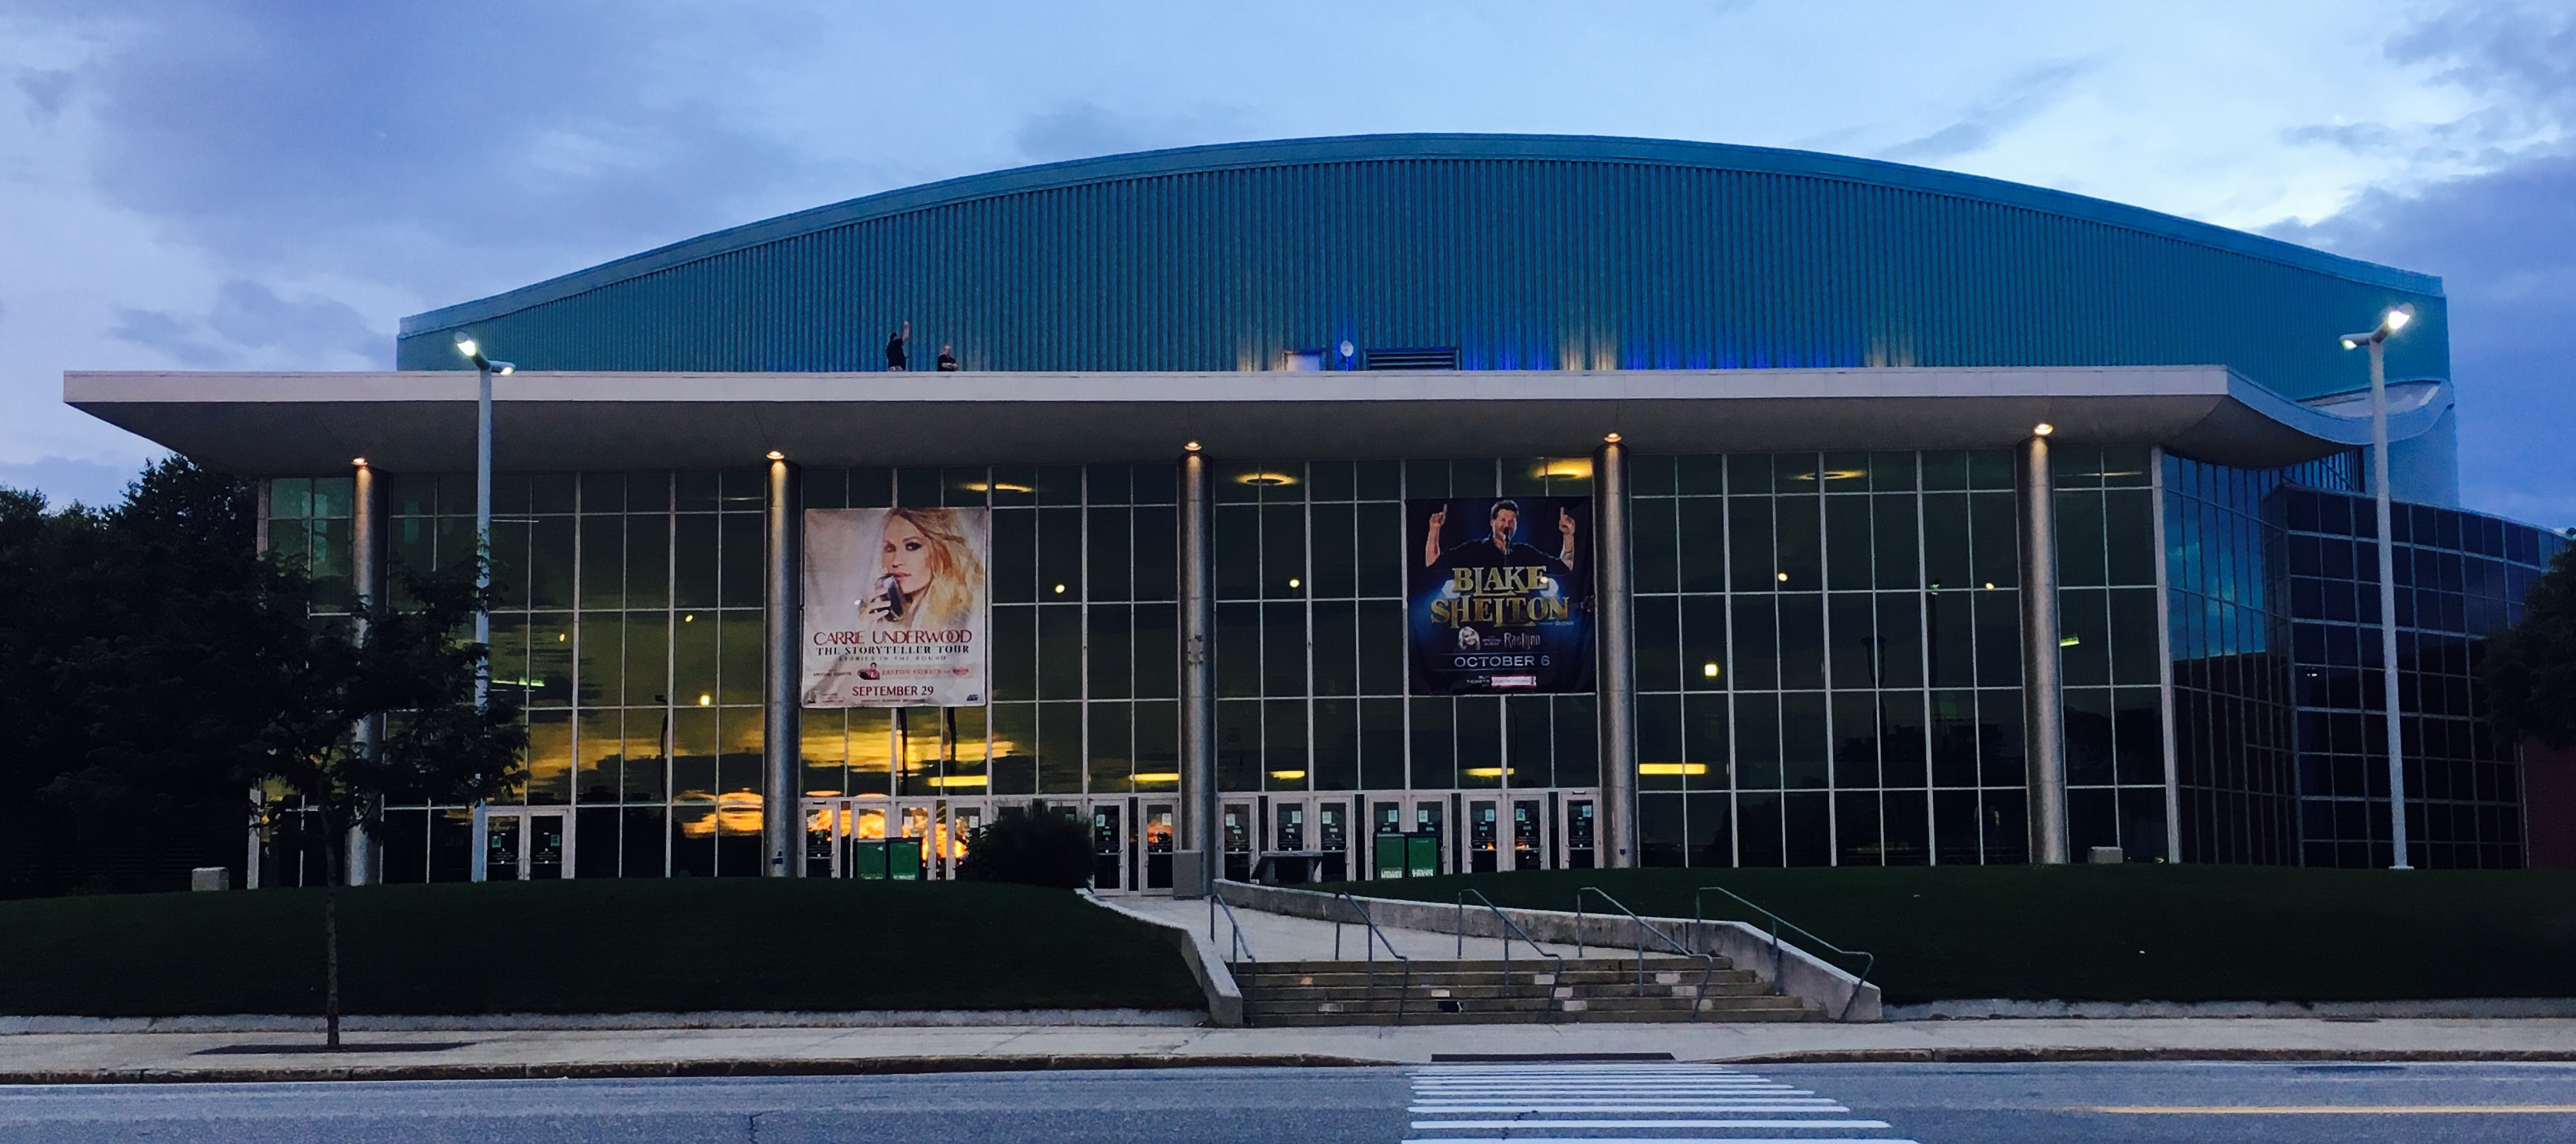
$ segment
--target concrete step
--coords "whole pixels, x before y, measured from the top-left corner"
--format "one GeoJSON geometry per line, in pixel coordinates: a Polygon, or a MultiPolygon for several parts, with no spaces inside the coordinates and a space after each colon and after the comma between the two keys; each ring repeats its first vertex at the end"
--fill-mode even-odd
{"type": "MultiPolygon", "coordinates": [[[[1287,973],[1275,973],[1245,968],[1235,971],[1236,980],[1245,988],[1337,987],[1403,981],[1460,987],[1518,985],[1526,986],[1635,989],[1639,980],[1633,972],[1528,973],[1472,972],[1465,973],[1404,967],[1400,965],[1365,968],[1287,973]]],[[[1650,972],[1643,983],[1648,990],[1698,986],[1703,980],[1710,986],[1749,984],[1760,980],[1752,971],[1723,969],[1705,973],[1695,970],[1650,972]]]]}
{"type": "MultiPolygon", "coordinates": [[[[1461,1008],[1454,1011],[1437,1007],[1427,1010],[1407,1008],[1400,1023],[1410,1025],[1586,1023],[1692,1023],[1694,1015],[1683,1009],[1581,1010],[1570,1012],[1461,1008]]],[[[1394,1012],[1258,1013],[1247,1011],[1247,1023],[1255,1027],[1302,1027],[1390,1025],[1399,1024],[1394,1012]]],[[[1699,1023],[1775,1023],[1825,1020],[1824,1015],[1803,1007],[1779,1008],[1704,1010],[1695,1017],[1699,1023]]]]}
{"type": "MultiPolygon", "coordinates": [[[[1440,959],[1414,958],[1409,961],[1382,957],[1374,961],[1356,956],[1346,959],[1314,959],[1228,963],[1238,978],[1248,973],[1300,973],[1348,971],[1353,967],[1411,965],[1417,973],[1428,971],[1459,972],[1592,972],[1636,974],[1638,961],[1634,957],[1566,959],[1560,961],[1535,957],[1515,957],[1508,962],[1498,959],[1440,959]]],[[[1695,974],[1707,963],[1695,958],[1649,956],[1645,962],[1647,973],[1685,971],[1695,974]]],[[[1734,968],[1727,957],[1713,958],[1715,968],[1722,971],[1734,968]]]]}
{"type": "Polygon", "coordinates": [[[1373,986],[1365,983],[1289,987],[1273,986],[1245,986],[1242,991],[1247,1003],[1278,1001],[1347,1001],[1404,995],[1412,999],[1532,997],[1558,999],[1662,998],[1770,996],[1770,987],[1757,981],[1710,984],[1703,993],[1696,983],[1677,985],[1649,985],[1641,995],[1630,982],[1607,985],[1465,984],[1416,981],[1409,986],[1390,978],[1373,986]]]}

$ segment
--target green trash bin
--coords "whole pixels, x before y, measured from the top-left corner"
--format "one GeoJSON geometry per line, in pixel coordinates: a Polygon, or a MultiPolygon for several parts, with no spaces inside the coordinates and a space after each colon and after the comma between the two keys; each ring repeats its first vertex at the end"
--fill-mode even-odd
{"type": "Polygon", "coordinates": [[[1417,832],[1406,835],[1406,849],[1408,877],[1431,877],[1440,874],[1439,851],[1439,835],[1427,832],[1417,832]]]}
{"type": "Polygon", "coordinates": [[[1401,833],[1388,832],[1377,834],[1375,841],[1375,877],[1382,880],[1406,877],[1406,854],[1407,836],[1401,833]]]}
{"type": "Polygon", "coordinates": [[[895,880],[921,880],[923,872],[923,855],[922,840],[905,838],[889,840],[886,845],[888,877],[895,880]]]}
{"type": "Polygon", "coordinates": [[[851,866],[850,877],[865,880],[884,880],[887,875],[887,856],[888,844],[882,840],[859,840],[851,843],[851,866]]]}

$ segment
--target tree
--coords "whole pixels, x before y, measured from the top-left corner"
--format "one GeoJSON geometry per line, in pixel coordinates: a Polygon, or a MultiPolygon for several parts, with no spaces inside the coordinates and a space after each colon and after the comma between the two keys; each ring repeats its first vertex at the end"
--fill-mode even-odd
{"type": "Polygon", "coordinates": [[[2576,546],[2561,549],[2526,597],[2522,621],[2487,638],[2481,671],[2493,718],[2510,734],[2527,735],[2560,750],[2576,743],[2576,546]]]}
{"type": "Polygon", "coordinates": [[[1089,831],[1074,818],[1048,808],[1044,802],[1035,802],[1026,813],[1005,813],[973,831],[959,877],[964,880],[1008,882],[1068,889],[1081,888],[1089,883],[1094,859],[1089,831]]]}
{"type": "Polygon", "coordinates": [[[252,741],[240,779],[275,781],[294,791],[318,831],[325,859],[325,1010],[328,1045],[340,1045],[338,889],[346,878],[344,839],[351,828],[378,832],[387,801],[476,802],[496,795],[516,781],[527,738],[514,706],[496,697],[478,708],[473,685],[485,648],[458,636],[489,598],[473,581],[473,566],[440,573],[398,573],[408,605],[362,599],[356,618],[314,617],[268,648],[269,721],[252,741]],[[363,723],[382,727],[377,735],[354,734],[363,723]]]}

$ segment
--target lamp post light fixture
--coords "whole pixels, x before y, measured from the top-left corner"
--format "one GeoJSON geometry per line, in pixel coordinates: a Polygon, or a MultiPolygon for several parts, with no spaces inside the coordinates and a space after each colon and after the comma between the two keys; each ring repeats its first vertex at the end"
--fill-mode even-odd
{"type": "MultiPolygon", "coordinates": [[[[513,374],[515,363],[487,359],[475,339],[461,331],[454,336],[457,349],[477,367],[479,378],[476,417],[476,481],[475,486],[476,536],[478,552],[477,591],[487,593],[490,587],[492,458],[493,452],[492,414],[493,376],[513,374]]],[[[475,699],[478,710],[487,706],[490,680],[489,646],[490,640],[490,615],[487,607],[477,606],[474,623],[474,640],[486,649],[476,669],[475,699]]]]}
{"type": "Polygon", "coordinates": [[[2371,473],[2376,516],[2382,684],[2391,818],[2392,870],[2411,870],[2401,747],[2391,497],[2389,470],[2384,342],[2405,327],[2414,315],[2410,305],[2387,309],[2376,329],[2341,337],[2343,349],[2368,349],[2372,432],[2371,473]]]}

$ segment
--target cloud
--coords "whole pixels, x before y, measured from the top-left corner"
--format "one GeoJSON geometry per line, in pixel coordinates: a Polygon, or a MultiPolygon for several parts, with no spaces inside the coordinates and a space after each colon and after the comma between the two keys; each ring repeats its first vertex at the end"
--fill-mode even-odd
{"type": "Polygon", "coordinates": [[[119,308],[117,323],[107,331],[109,337],[160,352],[189,368],[217,368],[232,364],[237,358],[233,351],[208,337],[199,322],[167,311],[119,308]]]}
{"type": "Polygon", "coordinates": [[[2034,118],[2056,104],[2074,82],[2096,68],[2097,60],[2065,61],[2028,71],[2006,83],[2002,92],[1977,105],[1954,122],[1934,132],[1880,151],[1876,157],[1897,161],[1919,163],[1934,162],[1987,149],[2003,133],[2034,118]]]}
{"type": "Polygon", "coordinates": [[[223,284],[205,324],[237,345],[248,347],[287,347],[305,351],[336,350],[376,361],[380,368],[391,368],[393,334],[374,330],[354,308],[333,299],[308,295],[290,302],[262,283],[236,279],[223,284]]]}
{"type": "Polygon", "coordinates": [[[111,507],[122,503],[126,487],[140,477],[142,469],[154,458],[139,458],[129,464],[59,456],[47,456],[25,462],[0,463],[0,487],[40,491],[55,508],[75,502],[93,507],[111,507]]]}
{"type": "Polygon", "coordinates": [[[1012,137],[1018,153],[1030,162],[1048,162],[1212,142],[1235,137],[1245,124],[1240,113],[1209,112],[1193,115],[1146,116],[1119,112],[1087,101],[1072,101],[1023,118],[1012,137]]]}
{"type": "Polygon", "coordinates": [[[74,77],[72,72],[62,69],[29,69],[20,74],[16,85],[29,101],[27,113],[30,123],[42,123],[58,117],[69,97],[74,77]]]}

